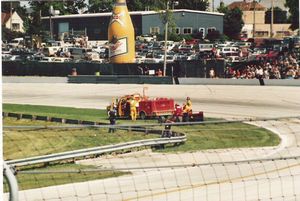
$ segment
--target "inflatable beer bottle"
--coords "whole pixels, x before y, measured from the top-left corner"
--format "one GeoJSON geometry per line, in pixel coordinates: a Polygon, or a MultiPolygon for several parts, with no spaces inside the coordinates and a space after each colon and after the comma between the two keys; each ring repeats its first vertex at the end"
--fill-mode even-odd
{"type": "Polygon", "coordinates": [[[126,0],[116,0],[113,10],[108,29],[109,52],[109,58],[111,63],[131,63],[135,62],[135,47],[134,30],[132,22],[129,14],[127,9],[126,0]]]}

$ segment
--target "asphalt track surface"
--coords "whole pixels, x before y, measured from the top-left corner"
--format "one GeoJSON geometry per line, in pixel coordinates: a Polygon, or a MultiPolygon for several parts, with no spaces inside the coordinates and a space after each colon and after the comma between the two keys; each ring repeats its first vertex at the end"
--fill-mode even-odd
{"type": "Polygon", "coordinates": [[[203,111],[206,116],[230,119],[239,119],[252,118],[251,123],[271,130],[281,136],[281,144],[275,147],[211,150],[190,153],[178,153],[170,154],[154,153],[148,150],[121,155],[116,157],[110,156],[101,158],[77,161],[82,164],[91,164],[104,168],[122,168],[129,169],[133,174],[115,178],[77,183],[23,191],[19,192],[20,200],[49,200],[53,201],[60,200],[96,200],[179,200],[296,200],[300,200],[300,119],[292,117],[300,117],[300,87],[235,86],[209,86],[199,85],[195,86],[161,85],[118,85],[46,83],[3,83],[3,103],[10,103],[45,105],[66,106],[82,108],[97,108],[102,109],[110,102],[112,97],[118,97],[124,94],[130,94],[136,92],[142,93],[143,87],[148,87],[146,94],[150,97],[156,97],[161,96],[174,98],[176,102],[182,103],[187,96],[191,97],[194,110],[203,111]],[[273,118],[276,117],[286,117],[286,119],[261,121],[254,119],[259,118],[273,118]]]}

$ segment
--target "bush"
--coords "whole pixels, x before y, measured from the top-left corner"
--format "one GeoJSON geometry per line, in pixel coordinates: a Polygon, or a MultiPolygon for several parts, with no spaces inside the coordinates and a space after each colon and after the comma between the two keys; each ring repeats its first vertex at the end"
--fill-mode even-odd
{"type": "Polygon", "coordinates": [[[210,41],[214,41],[220,39],[221,35],[219,31],[218,30],[214,30],[212,31],[207,34],[206,39],[208,39],[210,41]]]}
{"type": "Polygon", "coordinates": [[[7,27],[2,26],[2,41],[10,41],[15,38],[25,37],[24,36],[24,34],[20,32],[10,31],[12,30],[5,28],[7,27]]]}

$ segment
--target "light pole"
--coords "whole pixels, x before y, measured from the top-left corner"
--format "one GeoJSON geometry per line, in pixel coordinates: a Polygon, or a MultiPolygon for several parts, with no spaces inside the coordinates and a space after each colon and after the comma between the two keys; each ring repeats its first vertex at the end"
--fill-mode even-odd
{"type": "Polygon", "coordinates": [[[253,39],[255,39],[255,30],[256,32],[255,27],[256,29],[255,25],[255,22],[256,18],[255,20],[256,10],[256,4],[255,0],[253,0],[253,5],[254,3],[253,8],[253,39]]]}
{"type": "Polygon", "coordinates": [[[12,31],[12,2],[10,2],[10,28],[12,31]]]}
{"type": "Polygon", "coordinates": [[[167,1],[166,9],[165,14],[165,36],[164,51],[164,61],[163,72],[163,76],[166,76],[167,59],[166,56],[167,58],[167,47],[168,31],[168,22],[169,18],[168,20],[169,15],[168,17],[169,7],[169,1],[167,1]]]}
{"type": "MultiPolygon", "coordinates": [[[[169,15],[168,17],[169,13],[169,1],[167,1],[165,16],[165,34],[164,51],[164,61],[163,72],[163,76],[166,76],[167,58],[167,49],[168,33],[168,27],[169,15]]],[[[172,1],[172,10],[174,10],[174,6],[176,6],[180,3],[177,1],[172,1]]]]}
{"type": "Polygon", "coordinates": [[[270,36],[272,39],[273,35],[273,30],[274,16],[274,0],[271,0],[271,15],[270,30],[270,36]]]}
{"type": "Polygon", "coordinates": [[[50,16],[54,15],[52,16],[59,15],[60,13],[60,11],[58,10],[54,10],[52,4],[49,9],[49,19],[50,33],[50,37],[52,41],[53,37],[53,30],[52,17],[50,16]]]}

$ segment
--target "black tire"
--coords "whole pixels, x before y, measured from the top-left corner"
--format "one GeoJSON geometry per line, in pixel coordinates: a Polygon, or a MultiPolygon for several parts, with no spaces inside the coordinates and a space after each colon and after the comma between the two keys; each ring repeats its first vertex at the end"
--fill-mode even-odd
{"type": "Polygon", "coordinates": [[[146,119],[146,116],[145,111],[144,113],[143,111],[139,113],[139,115],[142,120],[146,119]]]}
{"type": "Polygon", "coordinates": [[[158,119],[158,123],[165,123],[166,120],[164,116],[159,116],[158,119]]]}

